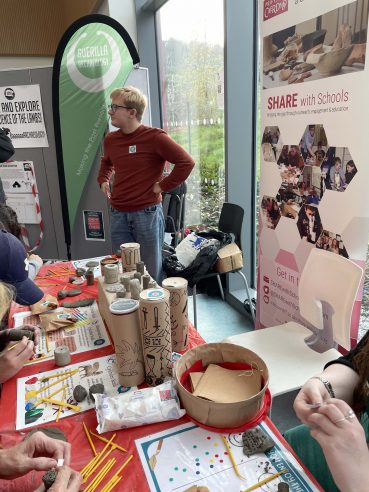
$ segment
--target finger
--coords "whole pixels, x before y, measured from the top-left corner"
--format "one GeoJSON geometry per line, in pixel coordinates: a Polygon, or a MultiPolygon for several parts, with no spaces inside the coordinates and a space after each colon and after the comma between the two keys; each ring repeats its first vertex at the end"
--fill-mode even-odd
{"type": "Polygon", "coordinates": [[[33,491],[36,492],[45,492],[46,489],[45,488],[44,484],[41,484],[38,488],[33,491]]]}
{"type": "Polygon", "coordinates": [[[310,415],[307,423],[312,430],[316,430],[322,432],[327,436],[333,436],[337,431],[337,427],[332,420],[325,415],[318,413],[320,412],[315,412],[310,415]]]}
{"type": "Polygon", "coordinates": [[[14,350],[17,356],[20,356],[25,355],[26,352],[29,356],[33,352],[34,344],[34,342],[26,337],[23,337],[21,341],[18,346],[14,350]]]}
{"type": "Polygon", "coordinates": [[[29,469],[29,470],[46,471],[56,467],[57,463],[55,459],[42,457],[37,457],[39,458],[31,458],[27,461],[27,465],[29,469]]]}
{"type": "Polygon", "coordinates": [[[80,488],[80,486],[82,482],[82,478],[81,474],[73,470],[72,471],[68,485],[68,492],[78,492],[80,488]]]}
{"type": "Polygon", "coordinates": [[[348,422],[350,422],[356,418],[355,414],[351,408],[344,402],[339,400],[335,400],[331,399],[325,406],[319,409],[319,413],[327,417],[335,424],[340,424],[341,426],[348,422]]]}

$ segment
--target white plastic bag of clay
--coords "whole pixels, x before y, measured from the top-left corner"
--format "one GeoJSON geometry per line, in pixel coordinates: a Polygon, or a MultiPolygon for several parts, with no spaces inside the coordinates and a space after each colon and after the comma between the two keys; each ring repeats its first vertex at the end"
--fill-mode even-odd
{"type": "Polygon", "coordinates": [[[178,245],[175,250],[175,253],[179,262],[185,267],[189,266],[193,261],[196,257],[201,249],[210,243],[208,239],[198,236],[192,232],[183,239],[178,245]]]}
{"type": "Polygon", "coordinates": [[[102,394],[95,394],[95,408],[97,416],[98,425],[97,430],[99,434],[110,431],[122,429],[181,418],[186,412],[180,408],[180,404],[175,387],[175,381],[171,379],[158,386],[129,392],[112,397],[102,394]]]}

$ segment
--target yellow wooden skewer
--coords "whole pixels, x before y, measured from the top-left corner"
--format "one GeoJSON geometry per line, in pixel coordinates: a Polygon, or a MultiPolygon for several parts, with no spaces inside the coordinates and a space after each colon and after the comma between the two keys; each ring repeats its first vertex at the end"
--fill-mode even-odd
{"type": "Polygon", "coordinates": [[[96,488],[102,481],[105,477],[106,475],[114,465],[116,462],[116,458],[111,458],[113,459],[109,460],[99,473],[96,476],[93,480],[88,486],[85,490],[85,492],[92,492],[97,489],[96,488]]]}
{"type": "Polygon", "coordinates": [[[27,392],[26,391],[25,397],[26,401],[42,392],[59,383],[67,379],[72,375],[70,374],[69,374],[65,376],[52,383],[49,384],[37,390],[31,390],[27,392]]]}
{"type": "Polygon", "coordinates": [[[7,351],[9,351],[15,348],[21,341],[22,340],[19,341],[13,345],[8,348],[7,351]]]}
{"type": "Polygon", "coordinates": [[[52,356],[50,355],[44,355],[41,357],[39,357],[35,359],[28,360],[25,364],[31,364],[39,361],[46,358],[50,358],[52,356]]]}
{"type": "Polygon", "coordinates": [[[130,456],[125,462],[118,470],[114,475],[112,478],[117,478],[119,474],[129,462],[133,459],[133,455],[130,455],[130,456]]]}
{"type": "Polygon", "coordinates": [[[68,375],[73,375],[79,371],[79,369],[73,369],[75,370],[70,370],[59,373],[57,373],[47,376],[45,376],[39,380],[42,382],[44,382],[43,381],[58,377],[62,377],[68,375]]]}
{"type": "Polygon", "coordinates": [[[73,410],[77,412],[81,410],[81,407],[79,406],[70,404],[64,401],[61,401],[48,398],[44,397],[46,398],[42,398],[43,401],[52,404],[62,406],[64,406],[73,410]]]}
{"type": "Polygon", "coordinates": [[[232,465],[237,476],[242,479],[245,480],[246,478],[239,472],[237,464],[235,460],[232,452],[227,440],[225,436],[221,435],[221,437],[224,443],[229,455],[232,465]]]}
{"type": "Polygon", "coordinates": [[[99,467],[105,460],[113,450],[112,448],[111,448],[107,450],[104,456],[103,456],[99,459],[97,461],[87,472],[85,472],[83,483],[85,483],[89,478],[99,467]]]}
{"type": "MultiPolygon", "coordinates": [[[[101,441],[105,443],[109,441],[105,438],[99,435],[94,433],[93,431],[89,430],[89,434],[92,435],[101,441]]],[[[126,452],[128,451],[124,448],[115,443],[112,444],[113,449],[116,449],[114,448],[121,450],[122,452],[126,452]]]]}
{"type": "Polygon", "coordinates": [[[103,457],[103,455],[107,449],[108,449],[116,435],[115,433],[105,446],[101,452],[96,456],[96,460],[94,464],[87,470],[83,470],[85,471],[80,473],[84,475],[85,481],[84,479],[84,483],[86,480],[94,471],[99,465],[98,464],[104,460],[112,450],[112,447],[103,457]]]}
{"type": "MultiPolygon", "coordinates": [[[[48,394],[48,398],[51,398],[59,393],[68,387],[68,385],[65,385],[63,386],[49,395],[48,394]]],[[[38,406],[39,404],[43,403],[43,398],[41,398],[35,402],[34,407],[38,406]]]]}
{"type": "Polygon", "coordinates": [[[46,349],[48,353],[50,352],[49,341],[48,336],[46,331],[45,333],[45,337],[46,349]]]}
{"type": "Polygon", "coordinates": [[[101,491],[102,492],[110,492],[115,486],[122,478],[122,476],[117,476],[117,477],[110,479],[108,483],[105,485],[101,491]]]}
{"type": "Polygon", "coordinates": [[[97,452],[90,435],[89,431],[86,426],[84,422],[82,423],[83,425],[84,431],[86,435],[88,441],[92,450],[94,455],[96,456],[97,454],[97,452]]]}
{"type": "MultiPolygon", "coordinates": [[[[64,405],[60,405],[58,410],[56,418],[56,422],[60,421],[59,420],[60,415],[62,408],[63,410],[64,405]]],[[[64,388],[63,393],[63,398],[62,403],[67,403],[65,402],[66,396],[66,392],[64,388]]]]}
{"type": "Polygon", "coordinates": [[[289,469],[284,469],[274,474],[255,484],[242,491],[243,492],[250,492],[273,480],[279,476],[289,471],[287,470],[289,469]]]}

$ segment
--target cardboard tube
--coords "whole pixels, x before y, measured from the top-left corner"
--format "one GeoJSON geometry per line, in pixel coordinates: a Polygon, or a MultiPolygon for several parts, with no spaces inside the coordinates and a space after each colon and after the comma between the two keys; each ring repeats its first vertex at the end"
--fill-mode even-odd
{"type": "Polygon", "coordinates": [[[104,279],[106,284],[110,284],[117,283],[118,281],[119,275],[119,271],[118,264],[106,264],[104,267],[104,279]]]}
{"type": "Polygon", "coordinates": [[[136,263],[141,261],[140,252],[140,245],[137,243],[125,243],[120,245],[121,251],[121,259],[122,263],[123,271],[136,271],[136,263]]]}
{"type": "Polygon", "coordinates": [[[150,385],[154,386],[163,383],[165,376],[172,376],[172,357],[169,294],[167,290],[157,288],[142,291],[140,295],[140,324],[141,328],[143,349],[146,377],[146,382],[150,385]]]}
{"type": "Polygon", "coordinates": [[[176,352],[187,350],[188,346],[188,298],[187,289],[188,283],[186,279],[179,277],[165,278],[162,283],[163,288],[167,289],[170,293],[170,297],[169,301],[170,305],[170,318],[171,326],[172,350],[176,352]]]}
{"type": "Polygon", "coordinates": [[[109,330],[113,338],[114,342],[117,364],[117,370],[119,377],[119,383],[123,386],[127,387],[136,386],[144,382],[145,378],[140,326],[138,309],[139,305],[138,301],[127,299],[118,299],[111,303],[109,308],[111,315],[111,322],[109,325],[109,330]]]}

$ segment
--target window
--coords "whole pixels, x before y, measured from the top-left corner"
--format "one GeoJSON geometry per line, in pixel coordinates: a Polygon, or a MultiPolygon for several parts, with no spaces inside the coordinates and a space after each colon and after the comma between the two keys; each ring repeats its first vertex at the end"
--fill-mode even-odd
{"type": "Polygon", "coordinates": [[[217,226],[221,207],[225,197],[224,139],[224,29],[223,0],[169,0],[157,13],[157,27],[163,123],[163,128],[192,155],[196,163],[195,167],[187,182],[188,188],[185,223],[189,226],[217,226]]]}

